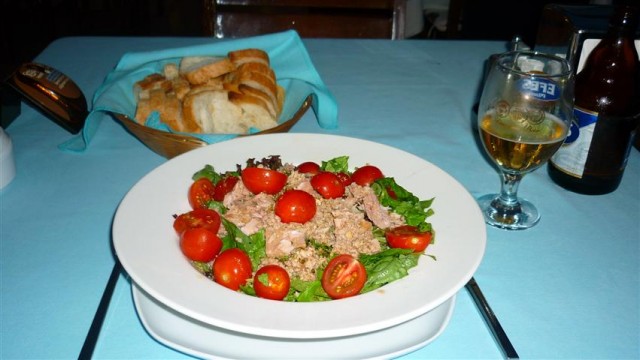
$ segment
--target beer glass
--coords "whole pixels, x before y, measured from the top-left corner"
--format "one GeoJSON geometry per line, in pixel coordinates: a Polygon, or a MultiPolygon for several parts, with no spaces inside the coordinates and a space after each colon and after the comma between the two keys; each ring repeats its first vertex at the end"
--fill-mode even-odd
{"type": "Polygon", "coordinates": [[[513,230],[530,228],[538,222],[540,217],[538,210],[531,202],[518,197],[518,187],[523,177],[543,165],[560,148],[568,133],[572,118],[574,73],[567,61],[559,57],[532,51],[512,51],[499,55],[492,63],[484,85],[478,110],[478,125],[481,142],[487,154],[499,171],[502,182],[500,193],[484,195],[477,200],[488,224],[500,228],[513,230]]]}

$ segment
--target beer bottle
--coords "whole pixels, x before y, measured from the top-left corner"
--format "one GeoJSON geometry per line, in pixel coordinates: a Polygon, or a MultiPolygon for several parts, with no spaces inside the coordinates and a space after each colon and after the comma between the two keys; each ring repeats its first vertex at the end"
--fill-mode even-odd
{"type": "Polygon", "coordinates": [[[605,194],[613,191],[619,186],[640,120],[640,64],[634,42],[635,33],[638,26],[639,9],[634,6],[624,5],[616,8],[610,21],[607,33],[588,56],[583,69],[577,74],[575,84],[574,119],[570,132],[564,144],[552,158],[548,165],[548,171],[551,178],[562,187],[575,192],[587,194],[605,194]]]}

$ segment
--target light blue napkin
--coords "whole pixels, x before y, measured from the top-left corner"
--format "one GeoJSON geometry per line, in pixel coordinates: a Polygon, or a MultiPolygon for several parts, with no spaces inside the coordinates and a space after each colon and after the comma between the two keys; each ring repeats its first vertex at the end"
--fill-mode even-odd
{"type": "MultiPolygon", "coordinates": [[[[229,40],[218,40],[210,44],[138,53],[126,53],[94,94],[92,109],[86,120],[81,134],[59,145],[60,150],[82,152],[86,149],[97,130],[101,119],[105,117],[105,113],[119,113],[134,119],[136,107],[133,91],[134,83],[153,73],[162,73],[163,66],[169,62],[178,63],[183,56],[225,55],[230,51],[247,48],[260,48],[268,53],[279,84],[286,89],[285,103],[279,121],[284,121],[292,117],[309,95],[313,98],[312,107],[320,127],[330,129],[337,127],[337,105],[336,100],[324,84],[313,64],[306,49],[296,31],[290,31],[246,38],[229,40]]],[[[233,134],[188,134],[210,143],[226,140],[238,136],[233,134]]],[[[168,131],[168,127],[160,122],[156,114],[148,119],[146,125],[168,131]]]]}

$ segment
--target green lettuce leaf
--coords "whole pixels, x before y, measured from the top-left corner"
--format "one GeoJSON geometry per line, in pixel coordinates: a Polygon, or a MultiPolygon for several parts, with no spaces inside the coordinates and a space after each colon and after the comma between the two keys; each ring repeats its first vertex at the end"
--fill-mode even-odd
{"type": "Polygon", "coordinates": [[[396,213],[402,216],[408,225],[415,226],[422,232],[432,231],[431,224],[425,220],[435,212],[431,208],[434,199],[425,200],[421,200],[403,187],[397,184],[394,178],[386,177],[385,178],[377,179],[371,186],[378,199],[382,205],[389,208],[396,213]],[[390,195],[390,191],[395,194],[395,198],[390,195]]]}
{"type": "Polygon", "coordinates": [[[404,277],[408,275],[408,270],[413,267],[417,266],[421,253],[416,253],[409,249],[399,249],[388,249],[378,253],[369,255],[363,254],[359,255],[359,260],[364,266],[367,273],[367,280],[361,292],[364,293],[374,290],[384,285],[404,277]]]}
{"type": "Polygon", "coordinates": [[[311,281],[304,281],[297,278],[291,278],[291,287],[289,293],[285,298],[284,301],[300,302],[304,302],[327,301],[331,299],[322,287],[320,279],[318,279],[311,281]]]}
{"type": "Polygon", "coordinates": [[[341,156],[327,161],[322,161],[321,166],[321,170],[326,171],[332,172],[336,173],[339,172],[349,173],[348,162],[349,156],[341,156]]]}
{"type": "Polygon", "coordinates": [[[256,270],[262,259],[266,257],[266,241],[264,233],[264,229],[262,229],[256,233],[249,236],[245,234],[233,223],[221,216],[221,221],[227,233],[227,235],[221,239],[223,243],[223,251],[229,248],[239,248],[247,253],[247,254],[251,260],[253,269],[256,270]]]}
{"type": "Polygon", "coordinates": [[[218,173],[215,170],[213,166],[206,164],[204,168],[196,172],[192,177],[194,181],[199,179],[202,178],[206,178],[210,180],[213,184],[215,184],[220,180],[222,176],[218,173]]]}

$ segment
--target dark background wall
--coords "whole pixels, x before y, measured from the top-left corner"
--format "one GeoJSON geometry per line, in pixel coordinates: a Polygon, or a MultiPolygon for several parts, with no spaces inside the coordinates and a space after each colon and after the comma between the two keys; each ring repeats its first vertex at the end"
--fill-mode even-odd
{"type": "Polygon", "coordinates": [[[21,63],[32,59],[55,39],[67,36],[84,35],[109,36],[197,36],[201,34],[201,0],[21,0],[1,0],[0,11],[0,75],[7,76],[11,70],[21,63]]]}
{"type": "MultiPolygon", "coordinates": [[[[202,24],[203,0],[0,0],[0,79],[4,79],[21,63],[31,60],[51,42],[57,38],[80,35],[117,36],[200,36],[202,32],[202,24]]],[[[588,4],[590,0],[451,0],[450,7],[455,3],[461,6],[460,29],[453,34],[435,31],[429,31],[431,18],[425,13],[425,31],[414,37],[421,38],[491,39],[500,40],[508,40],[515,34],[521,35],[529,45],[533,45],[538,24],[544,5],[550,3],[577,4],[588,4]]]]}

